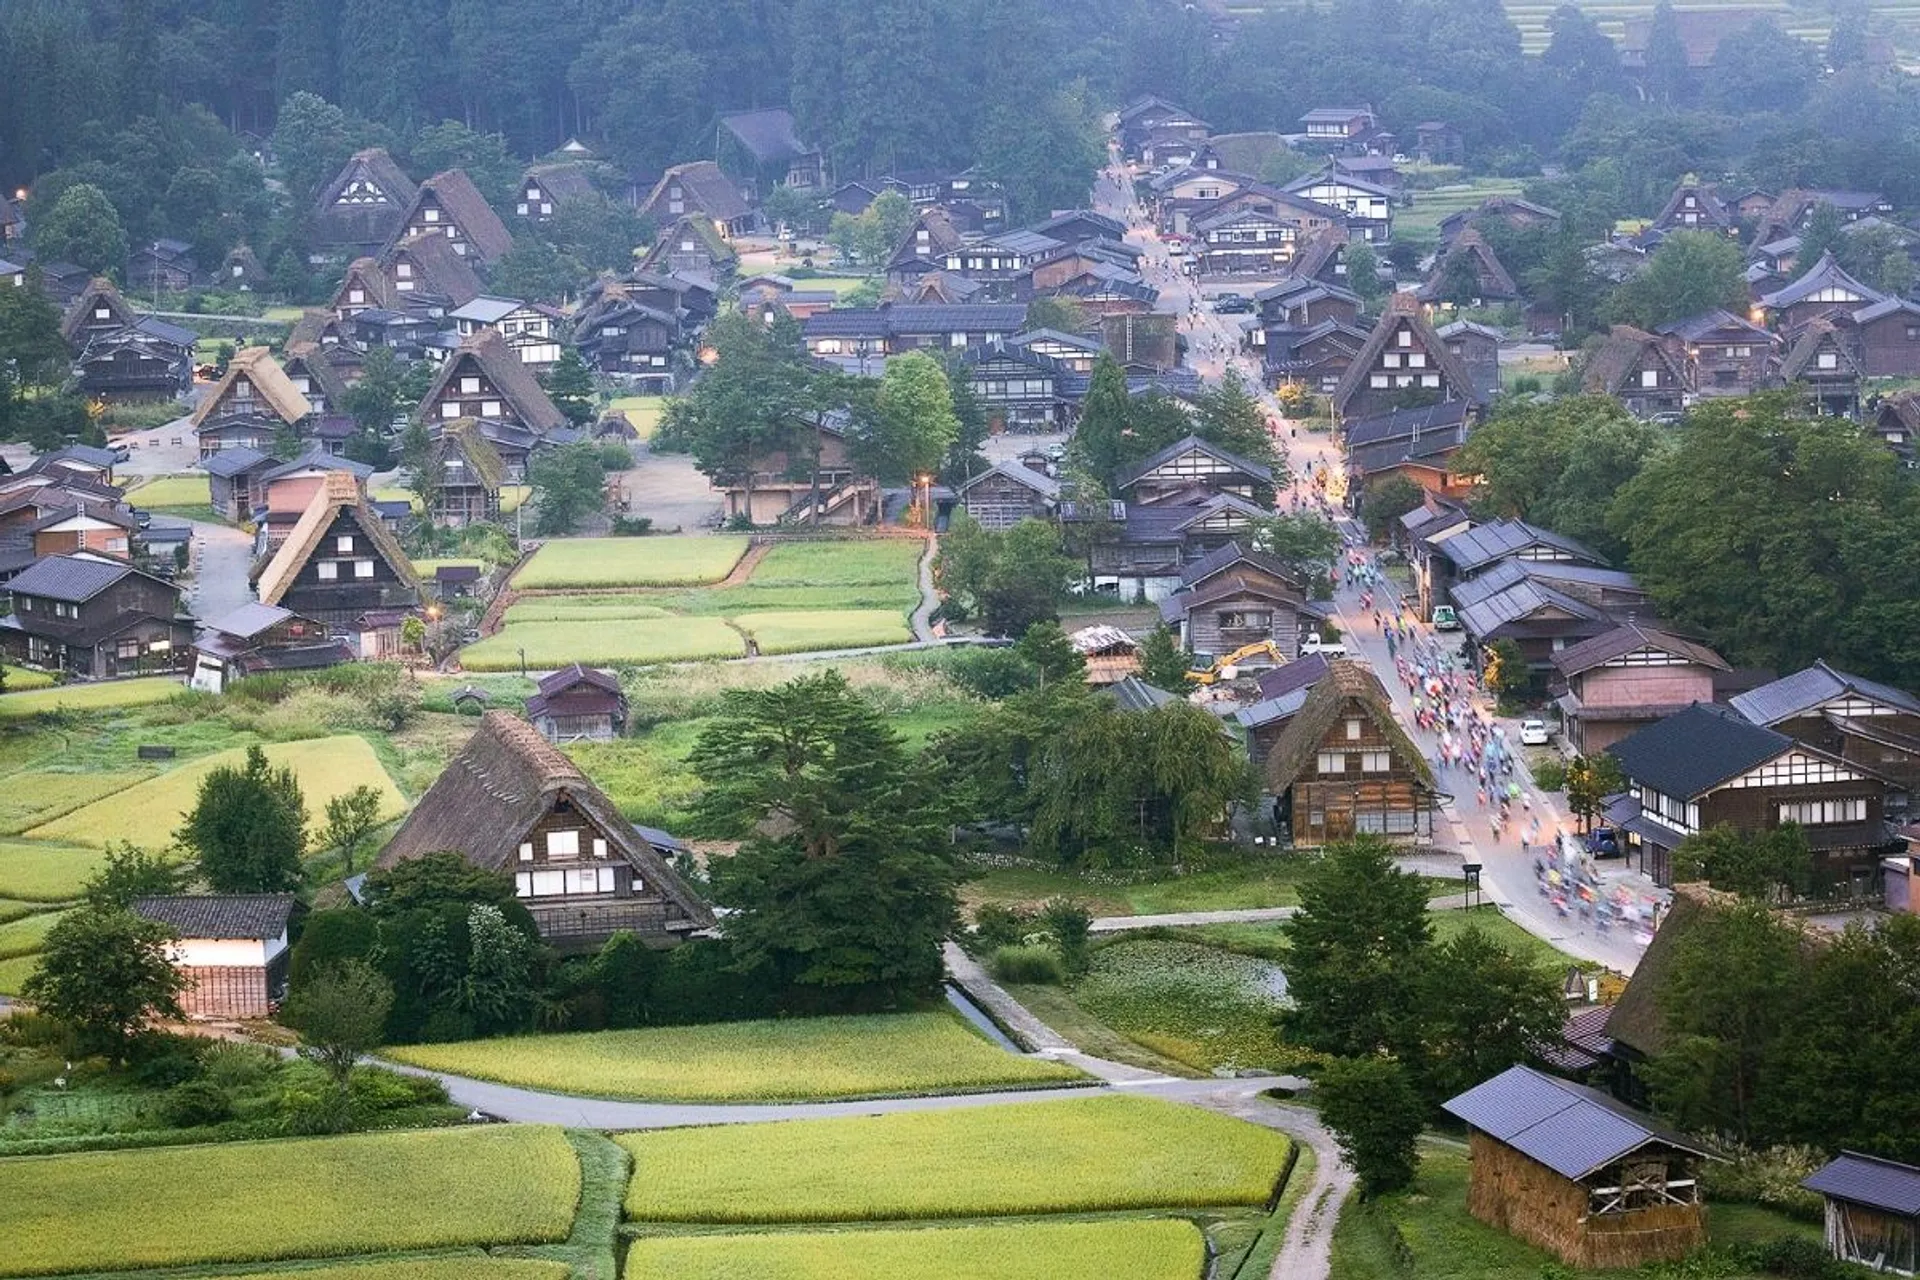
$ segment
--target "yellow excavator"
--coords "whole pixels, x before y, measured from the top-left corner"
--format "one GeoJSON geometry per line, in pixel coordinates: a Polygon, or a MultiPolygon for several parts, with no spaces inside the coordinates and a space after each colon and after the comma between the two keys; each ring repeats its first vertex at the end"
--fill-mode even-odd
{"type": "Polygon", "coordinates": [[[1228,654],[1214,657],[1209,665],[1190,670],[1185,674],[1188,680],[1203,687],[1211,686],[1221,679],[1234,679],[1239,664],[1258,655],[1265,655],[1274,666],[1284,665],[1288,660],[1277,644],[1270,639],[1245,645],[1228,654]]]}

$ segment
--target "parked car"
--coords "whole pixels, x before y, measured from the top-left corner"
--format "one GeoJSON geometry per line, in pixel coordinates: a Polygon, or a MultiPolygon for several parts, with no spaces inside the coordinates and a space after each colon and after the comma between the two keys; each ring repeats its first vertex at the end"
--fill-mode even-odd
{"type": "Polygon", "coordinates": [[[1229,293],[1218,296],[1213,302],[1212,309],[1217,314],[1232,314],[1249,313],[1254,310],[1254,304],[1252,300],[1242,295],[1229,293]]]}
{"type": "Polygon", "coordinates": [[[1460,624],[1455,609],[1448,605],[1438,605],[1433,608],[1431,618],[1431,624],[1436,631],[1455,631],[1460,629],[1460,624]]]}
{"type": "Polygon", "coordinates": [[[1620,856],[1622,852],[1621,842],[1617,830],[1607,827],[1599,827],[1586,837],[1586,846],[1588,851],[1594,858],[1602,858],[1620,856]]]}
{"type": "Polygon", "coordinates": [[[1520,740],[1523,745],[1534,746],[1544,746],[1550,742],[1550,731],[1545,721],[1540,719],[1529,719],[1522,721],[1520,728],[1520,740]]]}
{"type": "Polygon", "coordinates": [[[1316,632],[1308,636],[1300,645],[1299,652],[1301,656],[1321,655],[1330,658],[1345,658],[1349,656],[1349,651],[1342,638],[1326,639],[1316,632]]]}

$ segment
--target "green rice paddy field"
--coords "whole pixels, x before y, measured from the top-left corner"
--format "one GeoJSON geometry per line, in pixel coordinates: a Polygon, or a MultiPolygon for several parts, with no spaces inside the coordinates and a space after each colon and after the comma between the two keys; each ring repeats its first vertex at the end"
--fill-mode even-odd
{"type": "Polygon", "coordinates": [[[750,560],[743,580],[737,580],[746,542],[738,537],[685,537],[557,540],[544,546],[513,580],[519,598],[506,610],[503,629],[462,651],[461,665],[471,671],[517,671],[546,670],[577,662],[604,665],[636,665],[765,654],[785,654],[902,643],[912,638],[907,616],[920,597],[916,574],[924,545],[917,540],[882,538],[783,543],[750,560]]]}

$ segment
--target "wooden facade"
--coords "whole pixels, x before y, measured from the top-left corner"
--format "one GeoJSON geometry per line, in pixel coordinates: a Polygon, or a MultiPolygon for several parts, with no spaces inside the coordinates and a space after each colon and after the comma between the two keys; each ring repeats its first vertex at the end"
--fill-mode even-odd
{"type": "Polygon", "coordinates": [[[1060,486],[1053,478],[1017,462],[1000,464],[973,478],[959,489],[959,500],[967,515],[985,529],[995,531],[1005,530],[1025,519],[1045,519],[1051,517],[1058,505],[1060,486]]]}
{"type": "Polygon", "coordinates": [[[877,519],[881,498],[878,482],[855,467],[844,428],[838,419],[828,416],[801,428],[793,445],[754,455],[749,474],[729,478],[724,486],[726,516],[745,516],[751,524],[803,523],[862,526],[877,519]]]}
{"type": "Polygon", "coordinates": [[[1400,844],[1421,844],[1433,839],[1439,798],[1430,767],[1415,744],[1394,721],[1386,691],[1371,671],[1361,664],[1342,660],[1329,663],[1328,675],[1314,685],[1300,711],[1292,717],[1270,751],[1265,766],[1267,789],[1276,797],[1275,820],[1297,846],[1318,846],[1368,833],[1400,844]]]}
{"type": "Polygon", "coordinates": [[[0,622],[0,650],[14,661],[93,679],[175,672],[191,659],[192,619],[179,613],[180,588],[125,565],[78,557],[47,556],[10,580],[12,614],[0,622]]]}
{"type": "Polygon", "coordinates": [[[1467,1208],[1477,1219],[1555,1254],[1570,1266],[1581,1268],[1624,1268],[1685,1257],[1706,1243],[1705,1214],[1692,1174],[1698,1158],[1670,1149],[1644,1149],[1584,1180],[1571,1180],[1476,1128],[1468,1137],[1472,1171],[1467,1208]]]}
{"type": "Polygon", "coordinates": [[[1701,646],[1631,625],[1553,655],[1553,665],[1562,673],[1567,689],[1558,702],[1569,743],[1578,754],[1593,756],[1629,735],[1642,725],[1683,706],[1714,701],[1714,673],[1729,669],[1723,659],[1701,646]]]}

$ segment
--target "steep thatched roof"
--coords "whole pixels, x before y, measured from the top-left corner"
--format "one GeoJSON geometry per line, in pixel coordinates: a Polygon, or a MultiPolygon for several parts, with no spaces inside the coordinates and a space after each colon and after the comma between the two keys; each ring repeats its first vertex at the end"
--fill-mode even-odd
{"type": "Polygon", "coordinates": [[[104,277],[94,277],[68,308],[62,320],[61,335],[66,342],[73,344],[81,333],[92,328],[112,323],[122,327],[132,327],[136,320],[134,313],[112,281],[104,277]],[[101,306],[105,306],[113,313],[111,321],[97,319],[93,313],[101,306]]]}
{"type": "Polygon", "coordinates": [[[256,346],[242,349],[234,355],[223,378],[195,409],[189,420],[194,429],[200,427],[219,410],[224,410],[236,383],[243,377],[253,386],[256,399],[264,403],[281,421],[290,426],[309,415],[312,409],[305,396],[300,393],[267,347],[256,346]]]}
{"type": "Polygon", "coordinates": [[[1670,973],[1681,939],[1704,919],[1735,900],[1731,895],[1715,891],[1703,884],[1675,885],[1671,906],[1607,1020],[1606,1032],[1615,1042],[1645,1056],[1657,1055],[1664,1048],[1666,1031],[1657,998],[1670,973]]]}
{"type": "Polygon", "coordinates": [[[1398,292],[1392,296],[1379,320],[1343,375],[1333,394],[1333,404],[1337,412],[1343,414],[1354,396],[1365,387],[1378,359],[1403,324],[1412,330],[1414,349],[1423,353],[1433,369],[1441,374],[1451,396],[1472,401],[1478,400],[1473,381],[1460,357],[1439,338],[1414,293],[1398,292]]]}
{"type": "Polygon", "coordinates": [[[424,795],[377,860],[382,868],[438,851],[456,851],[480,868],[511,871],[521,842],[541,819],[564,800],[587,818],[637,871],[643,884],[660,891],[696,928],[713,925],[712,911],[569,758],[546,742],[528,723],[504,711],[486,711],[478,730],[424,795]]]}
{"type": "Polygon", "coordinates": [[[482,434],[478,421],[472,418],[462,418],[440,425],[430,450],[429,466],[436,469],[436,474],[444,473],[447,461],[457,459],[462,462],[466,471],[482,488],[491,493],[497,493],[505,479],[507,471],[505,463],[495,446],[482,434]]]}
{"type": "Polygon", "coordinates": [[[483,285],[468,259],[455,251],[446,235],[422,232],[403,239],[389,249],[382,259],[382,268],[391,279],[390,304],[404,304],[411,292],[420,291],[445,299],[454,307],[463,306],[483,292],[483,285]],[[405,283],[398,268],[403,261],[411,266],[413,290],[402,288],[405,283]]]}
{"type": "Polygon", "coordinates": [[[411,225],[429,199],[438,204],[472,246],[481,263],[492,263],[512,248],[512,237],[504,224],[463,169],[451,169],[432,176],[421,183],[400,224],[402,233],[411,225]]]}
{"type": "Polygon", "coordinates": [[[256,588],[260,602],[278,606],[342,509],[352,509],[360,528],[404,585],[418,591],[419,581],[407,556],[385,523],[368,506],[357,479],[350,471],[329,471],[290,534],[262,571],[256,588]]]}
{"type": "Polygon", "coordinates": [[[1266,764],[1268,790],[1277,795],[1285,792],[1318,754],[1327,735],[1337,721],[1356,711],[1368,718],[1385,737],[1397,758],[1395,767],[1410,769],[1427,789],[1434,789],[1434,777],[1423,754],[1394,718],[1386,690],[1367,666],[1345,659],[1330,661],[1327,674],[1316,682],[1299,712],[1294,715],[1270,752],[1266,764]]]}
{"type": "Polygon", "coordinates": [[[436,405],[444,392],[462,374],[479,373],[500,393],[510,420],[540,434],[567,425],[566,419],[531,372],[496,330],[482,329],[469,336],[444,363],[422,402],[426,406],[436,405]]]}

